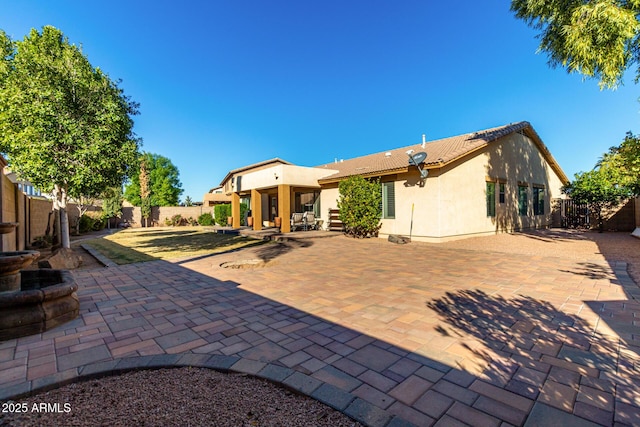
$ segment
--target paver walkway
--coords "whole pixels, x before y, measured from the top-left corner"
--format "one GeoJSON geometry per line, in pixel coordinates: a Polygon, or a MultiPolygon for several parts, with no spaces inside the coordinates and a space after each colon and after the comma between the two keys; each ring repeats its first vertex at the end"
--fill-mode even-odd
{"type": "Polygon", "coordinates": [[[250,373],[285,384],[341,410],[364,423],[372,426],[431,425],[640,425],[640,338],[638,290],[622,265],[610,266],[604,259],[576,260],[451,250],[420,244],[399,246],[378,240],[356,241],[340,237],[285,242],[223,255],[169,263],[162,261],[75,273],[80,286],[81,316],[74,321],[43,334],[0,343],[0,399],[6,399],[86,375],[142,367],[182,365],[204,366],[250,373]],[[270,262],[263,268],[226,269],[219,266],[222,262],[256,258],[270,262]]]}

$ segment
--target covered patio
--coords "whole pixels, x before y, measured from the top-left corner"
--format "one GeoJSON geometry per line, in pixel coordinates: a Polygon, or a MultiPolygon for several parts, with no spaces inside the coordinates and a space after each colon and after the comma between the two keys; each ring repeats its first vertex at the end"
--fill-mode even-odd
{"type": "Polygon", "coordinates": [[[245,202],[248,206],[248,223],[253,230],[258,231],[266,227],[277,227],[282,232],[291,232],[290,220],[292,213],[297,212],[302,213],[308,211],[314,212],[316,217],[320,217],[321,212],[319,179],[336,172],[332,170],[304,167],[283,163],[274,162],[273,165],[260,164],[227,176],[227,180],[231,183],[230,187],[232,212],[232,228],[240,228],[242,223],[241,204],[245,202]]]}

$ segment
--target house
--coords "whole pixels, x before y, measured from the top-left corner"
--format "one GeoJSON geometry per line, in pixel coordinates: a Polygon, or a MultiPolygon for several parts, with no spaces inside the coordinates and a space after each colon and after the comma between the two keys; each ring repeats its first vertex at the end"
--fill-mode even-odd
{"type": "Polygon", "coordinates": [[[569,180],[529,122],[520,122],[481,131],[403,147],[314,167],[300,167],[278,158],[230,171],[220,185],[232,200],[233,227],[240,227],[240,202],[248,203],[254,217],[253,229],[260,230],[263,226],[279,225],[282,232],[288,232],[291,213],[313,210],[327,225],[329,210],[336,208],[339,197],[338,185],[341,180],[356,175],[380,180],[383,200],[380,236],[385,238],[391,234],[411,235],[414,240],[436,242],[513,230],[550,227],[551,223],[551,200],[561,197],[561,188],[569,180]]]}
{"type": "Polygon", "coordinates": [[[230,203],[231,201],[230,196],[226,195],[222,187],[215,187],[208,191],[203,197],[203,201],[201,204],[202,206],[211,207],[220,204],[230,203]]]}

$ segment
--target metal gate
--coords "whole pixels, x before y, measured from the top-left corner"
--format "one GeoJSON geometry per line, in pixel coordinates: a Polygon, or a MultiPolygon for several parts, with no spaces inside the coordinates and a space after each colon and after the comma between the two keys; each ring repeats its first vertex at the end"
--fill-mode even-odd
{"type": "Polygon", "coordinates": [[[570,199],[562,199],[558,200],[561,219],[561,228],[590,228],[590,213],[588,204],[584,203],[578,203],[570,199]]]}

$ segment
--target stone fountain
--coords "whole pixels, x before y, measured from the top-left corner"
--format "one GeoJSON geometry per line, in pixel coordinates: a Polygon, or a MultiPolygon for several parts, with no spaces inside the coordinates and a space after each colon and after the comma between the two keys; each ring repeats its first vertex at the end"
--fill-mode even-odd
{"type": "MultiPolygon", "coordinates": [[[[39,257],[39,251],[24,251],[0,252],[0,341],[11,339],[43,332],[77,317],[79,312],[79,301],[76,293],[77,285],[71,273],[65,270],[38,269],[20,271],[30,265],[39,257]]],[[[12,232],[19,223],[0,223],[0,234],[6,234],[12,232]]]]}

